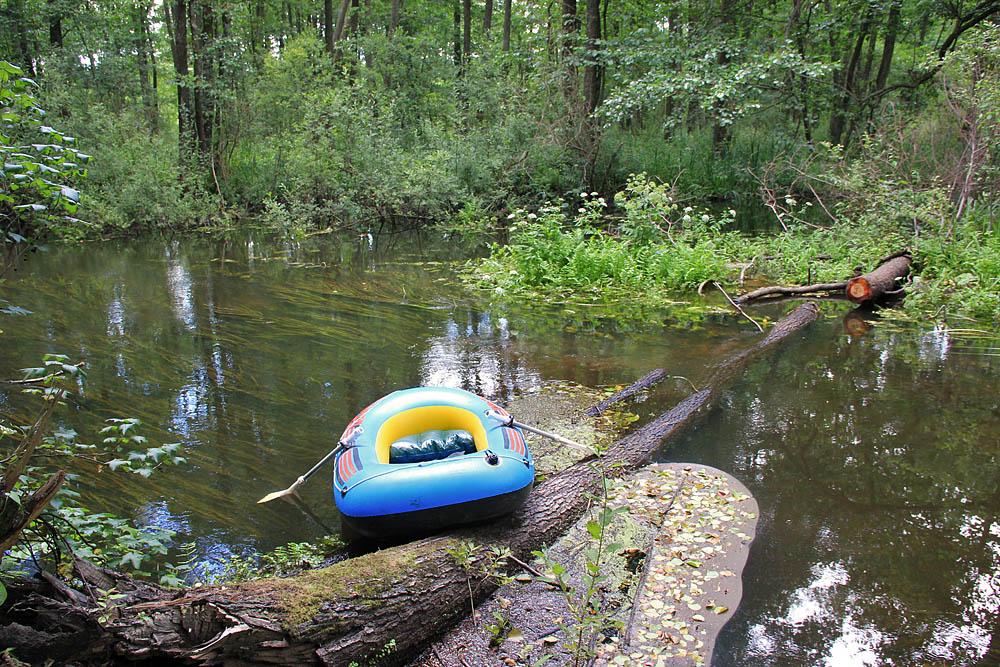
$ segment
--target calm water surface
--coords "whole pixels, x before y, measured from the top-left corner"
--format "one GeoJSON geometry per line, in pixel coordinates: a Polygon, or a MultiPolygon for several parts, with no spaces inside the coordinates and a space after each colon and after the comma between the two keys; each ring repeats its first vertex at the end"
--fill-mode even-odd
{"type": "MultiPolygon", "coordinates": [[[[421,384],[458,386],[503,401],[554,379],[598,385],[628,382],[658,365],[698,382],[708,377],[710,363],[753,342],[755,331],[740,319],[720,315],[697,323],[680,311],[647,312],[647,325],[631,325],[586,306],[493,306],[455,283],[452,262],[468,251],[451,243],[415,235],[385,235],[278,242],[260,239],[160,241],[56,249],[36,256],[0,296],[34,314],[0,321],[0,375],[11,377],[49,350],[88,360],[89,384],[63,425],[91,435],[111,416],[139,416],[151,442],[182,442],[189,465],[161,471],[148,481],[132,475],[105,475],[84,484],[89,506],[178,531],[177,542],[193,541],[208,568],[227,555],[317,538],[323,530],[284,504],[254,505],[265,492],[285,487],[332,446],[346,422],[367,403],[397,388],[421,384]]],[[[975,664],[1000,646],[1000,489],[1000,341],[937,329],[878,325],[859,337],[846,334],[844,306],[767,361],[754,365],[698,429],[659,454],[662,460],[696,461],[730,471],[750,487],[761,505],[761,524],[746,572],[744,601],[720,639],[715,661],[718,665],[780,665],[975,664]]],[[[306,487],[305,500],[333,528],[338,524],[326,475],[306,487]]],[[[639,410],[644,418],[681,399],[687,383],[678,380],[661,387],[639,410]]],[[[0,409],[23,415],[20,397],[0,394],[0,409]]]]}

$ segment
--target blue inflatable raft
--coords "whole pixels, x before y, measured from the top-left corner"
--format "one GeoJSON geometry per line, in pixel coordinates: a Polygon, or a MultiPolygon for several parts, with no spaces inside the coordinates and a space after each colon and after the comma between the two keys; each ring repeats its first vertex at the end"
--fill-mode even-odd
{"type": "Polygon", "coordinates": [[[335,459],[333,493],[346,528],[368,538],[381,538],[436,530],[446,526],[477,522],[508,514],[525,501],[533,485],[535,467],[521,430],[510,425],[510,414],[494,404],[474,394],[458,389],[420,387],[393,392],[367,407],[349,423],[341,438],[343,448],[335,459]]]}

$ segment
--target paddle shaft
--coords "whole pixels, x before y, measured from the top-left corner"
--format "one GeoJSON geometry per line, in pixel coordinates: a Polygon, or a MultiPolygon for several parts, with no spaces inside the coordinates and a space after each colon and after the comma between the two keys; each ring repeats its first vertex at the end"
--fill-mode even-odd
{"type": "Polygon", "coordinates": [[[597,454],[592,448],[556,434],[524,424],[509,417],[504,417],[494,412],[490,412],[490,417],[499,421],[508,422],[513,426],[517,427],[523,431],[527,431],[530,433],[535,433],[545,438],[559,442],[565,445],[589,454],[597,454]]]}
{"type": "Polygon", "coordinates": [[[327,454],[309,470],[297,479],[295,483],[291,486],[295,487],[303,483],[320,469],[340,451],[343,447],[343,443],[338,442],[337,446],[327,454]]]}
{"type": "Polygon", "coordinates": [[[318,462],[304,474],[296,479],[294,483],[286,489],[268,494],[256,502],[259,504],[266,503],[279,498],[294,497],[297,493],[297,488],[303,484],[310,477],[335,456],[344,448],[343,442],[338,442],[337,446],[327,454],[318,462]]]}

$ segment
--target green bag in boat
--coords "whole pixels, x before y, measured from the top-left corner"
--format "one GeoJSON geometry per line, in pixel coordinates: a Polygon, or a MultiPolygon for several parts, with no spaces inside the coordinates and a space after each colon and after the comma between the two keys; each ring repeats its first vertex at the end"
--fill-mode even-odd
{"type": "Polygon", "coordinates": [[[462,430],[448,430],[444,431],[432,430],[399,439],[390,446],[389,463],[416,463],[443,459],[450,456],[474,453],[476,449],[474,439],[469,432],[462,430]]]}

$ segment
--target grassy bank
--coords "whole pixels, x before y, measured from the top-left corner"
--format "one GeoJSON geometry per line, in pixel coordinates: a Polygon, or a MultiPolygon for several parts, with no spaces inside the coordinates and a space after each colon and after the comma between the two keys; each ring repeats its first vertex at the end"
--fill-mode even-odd
{"type": "MultiPolygon", "coordinates": [[[[859,181],[855,172],[844,172],[837,177],[842,197],[824,226],[806,222],[802,215],[791,215],[784,223],[788,229],[774,234],[752,236],[726,230],[735,226],[735,210],[720,213],[679,204],[676,193],[643,175],[632,178],[611,204],[602,197],[586,195],[578,202],[556,201],[535,211],[519,210],[510,215],[510,243],[495,246],[489,257],[470,264],[467,280],[502,297],[542,296],[579,301],[642,301],[653,303],[676,299],[681,291],[690,295],[702,282],[715,280],[735,290],[740,272],[746,266],[764,281],[785,284],[842,280],[852,275],[855,266],[872,268],[880,258],[900,249],[909,249],[914,255],[914,277],[904,311],[916,317],[967,317],[1000,323],[1000,234],[992,211],[985,203],[973,206],[956,220],[955,207],[940,188],[906,192],[898,181],[859,181]]],[[[800,204],[789,198],[786,206],[802,214],[812,203],[800,204]]]]}

